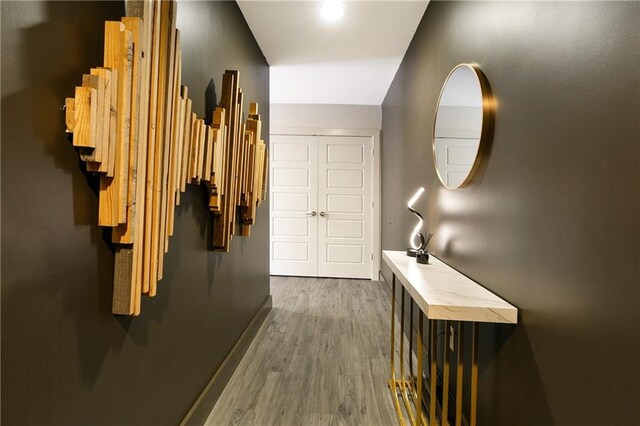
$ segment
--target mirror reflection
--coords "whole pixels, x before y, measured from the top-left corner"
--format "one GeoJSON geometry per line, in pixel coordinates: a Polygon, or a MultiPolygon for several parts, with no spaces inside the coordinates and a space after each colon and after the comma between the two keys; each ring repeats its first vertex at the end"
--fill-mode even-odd
{"type": "Polygon", "coordinates": [[[483,137],[483,88],[481,84],[482,73],[474,65],[466,64],[460,64],[452,70],[444,84],[440,96],[437,109],[434,131],[433,145],[435,166],[439,177],[444,186],[450,189],[462,187],[469,183],[478,167],[481,157],[481,145],[483,137]]]}

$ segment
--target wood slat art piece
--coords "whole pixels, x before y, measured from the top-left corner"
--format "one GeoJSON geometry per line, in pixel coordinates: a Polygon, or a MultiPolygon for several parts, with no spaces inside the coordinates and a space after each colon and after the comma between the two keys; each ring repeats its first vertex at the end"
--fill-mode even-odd
{"type": "Polygon", "coordinates": [[[233,234],[248,237],[255,221],[257,208],[266,195],[268,168],[267,149],[261,134],[261,124],[257,103],[250,103],[248,118],[243,122],[243,94],[239,84],[239,71],[227,70],[222,77],[222,91],[219,106],[212,113],[211,126],[196,115],[187,87],[182,84],[182,57],[179,31],[176,27],[177,5],[176,0],[129,0],[126,4],[126,15],[120,22],[110,21],[105,22],[103,65],[91,69],[81,77],[81,85],[75,88],[74,97],[65,99],[65,124],[71,140],[87,170],[99,179],[98,225],[111,228],[111,241],[115,246],[114,286],[112,312],[121,315],[140,315],[142,294],[156,296],[158,282],[163,277],[164,255],[168,250],[170,238],[174,233],[175,210],[188,183],[207,186],[209,197],[208,203],[213,223],[212,250],[228,252],[233,234]]]}

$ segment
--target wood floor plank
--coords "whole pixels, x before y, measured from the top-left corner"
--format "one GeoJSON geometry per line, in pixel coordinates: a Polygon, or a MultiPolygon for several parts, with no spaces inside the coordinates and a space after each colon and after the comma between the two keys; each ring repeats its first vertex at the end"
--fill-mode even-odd
{"type": "Polygon", "coordinates": [[[387,386],[389,358],[388,326],[390,313],[389,302],[382,283],[372,281],[289,277],[271,277],[273,308],[207,420],[207,425],[385,425],[396,424],[395,413],[387,386]]]}

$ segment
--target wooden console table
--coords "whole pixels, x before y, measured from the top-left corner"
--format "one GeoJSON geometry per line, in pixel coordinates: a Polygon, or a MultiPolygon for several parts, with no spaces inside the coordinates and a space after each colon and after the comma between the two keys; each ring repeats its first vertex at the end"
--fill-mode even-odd
{"type": "Polygon", "coordinates": [[[451,352],[449,346],[451,323],[457,322],[457,352],[455,362],[456,375],[455,398],[455,426],[462,425],[463,380],[464,376],[464,324],[470,321],[472,330],[471,359],[471,388],[469,421],[472,426],[476,426],[478,370],[478,326],[479,322],[517,324],[517,308],[492,293],[472,280],[453,269],[431,255],[428,265],[421,265],[402,251],[383,251],[383,261],[392,269],[391,350],[391,374],[389,386],[400,425],[407,425],[406,417],[410,425],[445,425],[449,425],[449,381],[451,352]],[[418,321],[417,367],[414,375],[412,358],[413,334],[413,302],[411,306],[409,342],[409,373],[405,376],[404,359],[404,338],[405,292],[402,291],[399,376],[396,376],[395,349],[396,280],[398,280],[419,308],[418,321]],[[425,410],[422,409],[423,395],[423,339],[424,315],[428,318],[427,359],[429,366],[428,383],[429,403],[425,410]],[[437,391],[438,321],[444,321],[444,330],[442,367],[442,399],[438,402],[437,391]],[[405,414],[399,402],[403,401],[405,414]]]}

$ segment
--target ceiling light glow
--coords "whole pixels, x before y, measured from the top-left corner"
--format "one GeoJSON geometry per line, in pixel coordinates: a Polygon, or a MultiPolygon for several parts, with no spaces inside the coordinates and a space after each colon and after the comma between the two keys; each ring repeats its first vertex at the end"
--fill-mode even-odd
{"type": "Polygon", "coordinates": [[[320,15],[324,20],[332,22],[338,21],[343,16],[345,12],[345,8],[342,2],[337,0],[328,0],[321,3],[319,9],[320,15]]]}

